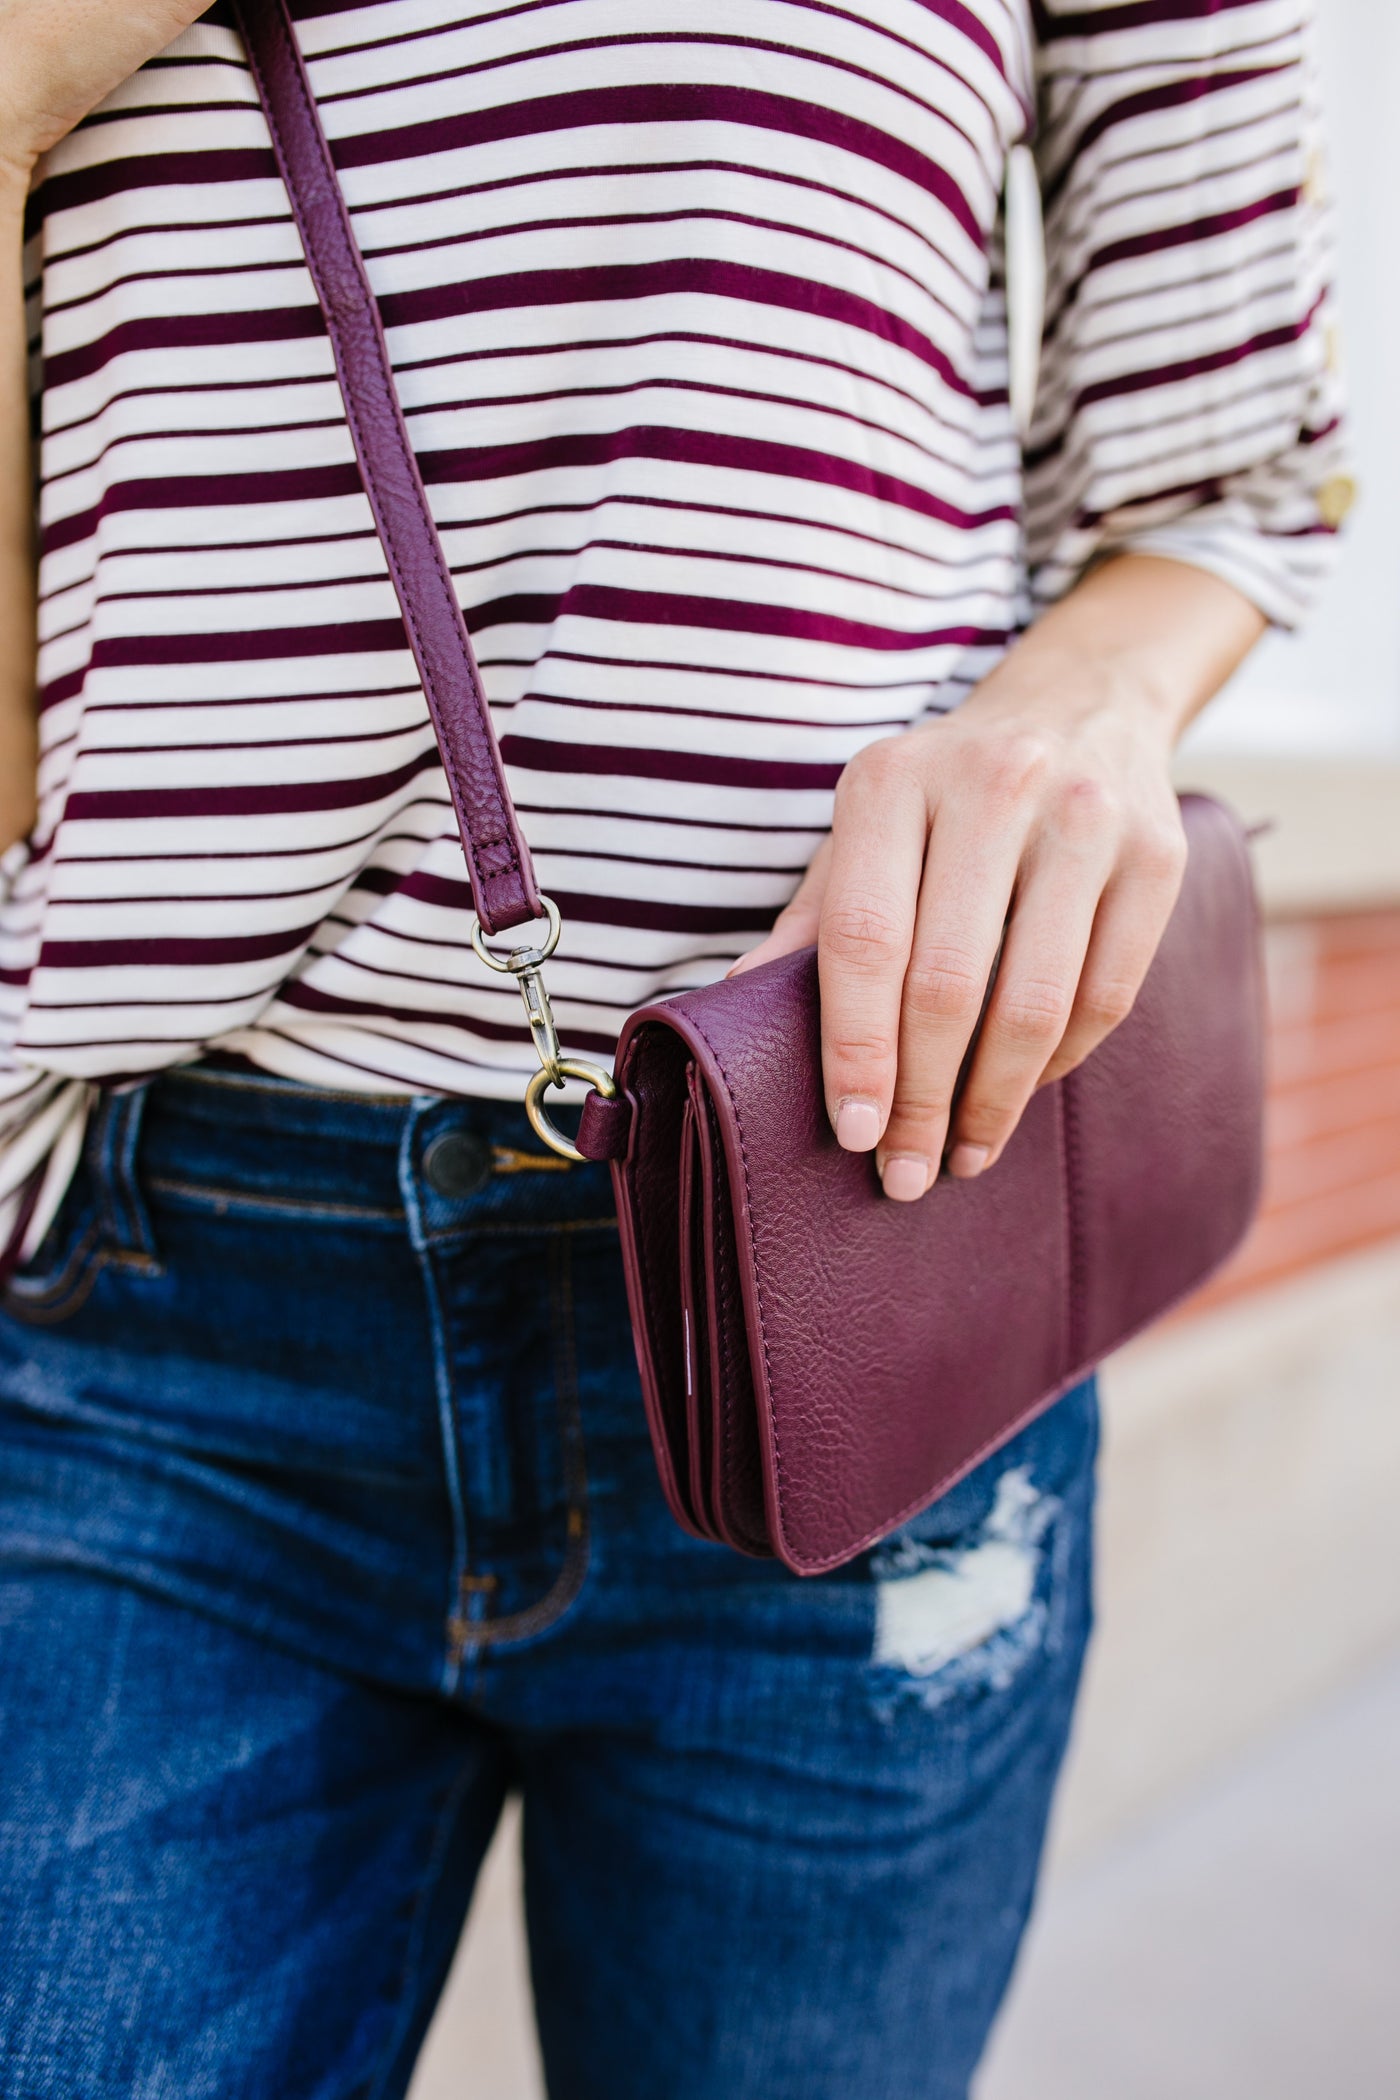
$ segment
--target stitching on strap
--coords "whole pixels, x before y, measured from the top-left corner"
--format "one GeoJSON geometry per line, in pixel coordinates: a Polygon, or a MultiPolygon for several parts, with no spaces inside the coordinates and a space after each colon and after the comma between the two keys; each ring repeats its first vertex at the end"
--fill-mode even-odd
{"type": "Polygon", "coordinates": [[[513,877],[528,897],[535,885],[526,876],[509,820],[509,796],[466,626],[404,425],[385,348],[376,326],[376,310],[358,246],[283,1],[273,0],[262,8],[261,21],[287,52],[287,75],[307,120],[307,135],[317,149],[317,172],[323,195],[343,239],[352,280],[359,295],[347,316],[337,299],[322,295],[320,257],[292,170],[293,163],[256,37],[247,32],[256,11],[256,0],[242,0],[246,52],[261,89],[264,112],[326,328],[361,473],[419,670],[444,769],[451,783],[464,850],[484,919],[490,919],[490,892],[513,877]],[[484,813],[493,828],[483,833],[481,846],[504,848],[507,865],[493,871],[483,865],[470,818],[473,806],[442,723],[425,643],[390,528],[388,507],[380,499],[342,344],[356,322],[367,332],[367,350],[376,385],[403,439],[410,499],[426,527],[426,544],[444,604],[463,642],[463,666],[471,696],[481,715],[497,804],[484,813]]]}
{"type": "Polygon", "coordinates": [[[1064,1182],[1068,1232],[1069,1265],[1068,1290],[1068,1363],[1079,1364],[1083,1353],[1087,1320],[1087,1248],[1081,1199],[1081,1158],[1079,1100],[1073,1072],[1062,1079],[1060,1087],[1064,1157],[1064,1182]]]}

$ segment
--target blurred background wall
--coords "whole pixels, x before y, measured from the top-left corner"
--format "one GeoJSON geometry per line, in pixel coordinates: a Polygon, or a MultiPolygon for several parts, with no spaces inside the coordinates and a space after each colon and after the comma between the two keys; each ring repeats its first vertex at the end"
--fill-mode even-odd
{"type": "Polygon", "coordinates": [[[1400,2092],[1400,1567],[1400,394],[1394,381],[1400,332],[1400,10],[1387,0],[1316,0],[1331,148],[1324,179],[1340,211],[1341,330],[1359,487],[1340,569],[1317,619],[1300,638],[1270,637],[1185,744],[1179,783],[1212,788],[1274,828],[1258,845],[1272,1011],[1267,1177],[1260,1222],[1230,1268],[1183,1313],[1108,1366],[1099,1589],[1100,1625],[1038,1920],[979,2091],[979,2100],[1304,2100],[1326,2093],[1391,2100],[1400,2092]]]}
{"type": "MultiPolygon", "coordinates": [[[[1270,638],[1184,747],[1180,784],[1213,788],[1274,829],[1258,848],[1273,1013],[1268,1182],[1261,1219],[1241,1255],[1191,1307],[1108,1367],[1099,1585],[1100,1632],[1059,1811],[1044,1897],[978,2100],[1360,2100],[1400,2095],[1400,1807],[1400,1054],[1400,393],[1394,375],[1400,330],[1400,8],[1391,0],[1318,0],[1320,52],[1332,142],[1326,180],[1341,208],[1342,353],[1350,376],[1359,493],[1341,571],[1307,635],[1270,638]]],[[[413,2100],[534,2100],[540,2090],[529,2023],[511,1825],[493,1853],[459,1964],[414,2085],[413,2100]]]]}

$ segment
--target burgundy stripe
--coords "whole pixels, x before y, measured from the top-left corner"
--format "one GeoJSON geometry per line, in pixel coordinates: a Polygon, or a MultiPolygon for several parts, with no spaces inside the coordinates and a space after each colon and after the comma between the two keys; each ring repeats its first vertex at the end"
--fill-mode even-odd
{"type": "MultiPolygon", "coordinates": [[[[1301,339],[1315,322],[1317,308],[1297,322],[1266,331],[1247,342],[1189,360],[1099,382],[1074,396],[1074,408],[1095,400],[1151,390],[1204,372],[1238,368],[1256,351],[1283,347],[1301,339]]],[[[1074,432],[1072,418],[1068,416],[1052,439],[1025,454],[1026,473],[1031,474],[1062,454],[1074,432]]],[[[1201,414],[1203,403],[1191,403],[1180,413],[1167,414],[1166,409],[1134,435],[1158,432],[1181,420],[1189,423],[1201,414]]],[[[1176,446],[1162,453],[1143,454],[1145,465],[1180,456],[1181,451],[1195,446],[1176,446]]],[[[1251,382],[1251,391],[1264,392],[1263,377],[1251,382]]],[[[1233,410],[1237,406],[1233,397],[1227,405],[1233,410]]],[[[1039,500],[1042,508],[1046,499],[1043,490],[1039,500]]]]}
{"type": "Polygon", "coordinates": [[[658,779],[672,782],[734,786],[766,792],[782,789],[833,789],[844,765],[838,761],[768,760],[715,753],[560,743],[513,734],[508,729],[500,739],[505,762],[526,771],[658,779]]]}
{"type": "Polygon", "coordinates": [[[1094,383],[1079,391],[1075,398],[1076,407],[1083,407],[1101,400],[1166,386],[1234,366],[1255,355],[1295,343],[1310,330],[1312,315],[1307,315],[1295,322],[1260,332],[1243,343],[1180,361],[1094,383]]]}
{"type": "MultiPolygon", "coordinates": [[[[789,5],[856,25],[951,74],[955,70],[930,51],[880,23],[824,0],[788,0],[789,5]]],[[[958,0],[940,0],[935,12],[976,46],[1005,78],[1005,67],[1001,51],[983,22],[958,0]]],[[[718,37],[685,31],[619,36],[606,40],[610,43],[664,43],[697,44],[720,42],[768,53],[790,49],[756,38],[718,37]]],[[[484,71],[494,64],[511,65],[562,52],[573,52],[585,47],[576,43],[526,47],[505,58],[465,70],[484,71]]],[[[339,14],[349,11],[344,0],[318,0],[314,6],[298,2],[296,14],[299,20],[322,14],[339,14]]],[[[316,59],[380,50],[382,39],[372,39],[321,49],[316,59]]],[[[440,37],[443,25],[434,24],[394,36],[395,49],[440,37]]],[[[399,76],[391,83],[396,87],[457,76],[453,74],[431,73],[399,76]]],[[[358,89],[322,98],[331,105],[380,90],[358,89]]],[[[501,10],[509,14],[533,11],[529,4],[501,10]]],[[[587,47],[595,49],[602,39],[589,38],[587,47]]],[[[879,80],[879,74],[864,75],[879,80]]]]}
{"type": "Polygon", "coordinates": [[[222,506],[322,500],[363,493],[358,466],[351,460],[343,464],[218,476],[211,475],[134,480],[114,484],[91,509],[54,520],[44,527],[41,538],[42,551],[48,553],[93,537],[102,518],[122,512],[218,508],[222,506]]]}
{"type": "MultiPolygon", "coordinates": [[[[562,913],[571,923],[582,921],[651,930],[680,930],[709,933],[757,930],[771,923],[774,908],[726,904],[712,906],[687,904],[676,900],[643,899],[567,891],[556,887],[551,892],[562,913]]],[[[471,910],[469,884],[435,876],[418,867],[401,876],[389,868],[363,870],[351,887],[383,896],[396,896],[458,913],[471,910]]],[[[693,866],[707,873],[717,872],[712,864],[658,863],[649,859],[641,865],[693,866]]],[[[389,938],[401,938],[397,929],[383,928],[389,938]]],[[[744,872],[763,874],[776,871],[757,869],[744,872]]]]}
{"type": "Polygon", "coordinates": [[[925,333],[875,301],[818,280],[707,257],[679,257],[638,264],[614,264],[519,272],[430,286],[385,296],[378,303],[386,329],[532,306],[558,307],[574,303],[609,304],[692,294],[759,305],[853,327],[891,341],[933,369],[958,393],[972,398],[972,389],[947,355],[925,333]]]}
{"type": "Polygon", "coordinates": [[[41,715],[71,699],[84,688],[88,674],[88,666],[84,663],[74,670],[48,680],[40,685],[38,697],[38,711],[41,715]]]}
{"type": "Polygon", "coordinates": [[[1300,193],[1295,186],[1276,192],[1230,211],[1209,215],[1185,224],[1156,229],[1107,244],[1093,253],[1085,274],[1110,264],[1212,239],[1263,219],[1296,208],[1300,193]]]}
{"type": "MultiPolygon", "coordinates": [[[[989,59],[999,75],[1005,79],[1006,71],[1003,53],[991,31],[971,7],[961,4],[961,0],[923,0],[923,4],[940,19],[959,32],[989,59]]],[[[900,45],[924,59],[934,56],[907,38],[898,36],[885,23],[872,20],[866,13],[828,4],[826,0],[795,0],[797,4],[813,12],[856,24],[863,30],[873,30],[883,38],[900,45]]],[[[952,69],[935,58],[933,62],[949,73],[952,69]]]]}
{"type": "Polygon", "coordinates": [[[1047,211],[1053,206],[1067,180],[1093,144],[1108,131],[1139,116],[1185,106],[1223,92],[1270,77],[1286,70],[1284,66],[1272,65],[1194,75],[1145,88],[1127,96],[1099,111],[1075,138],[1072,153],[1066,157],[1055,177],[1045,185],[1044,206],[1047,211]]]}
{"type": "MultiPolygon", "coordinates": [[[[45,304],[45,324],[59,316],[70,316],[134,287],[197,280],[203,284],[216,280],[280,277],[297,266],[296,258],[277,258],[225,264],[206,259],[197,264],[172,265],[164,268],[147,267],[115,272],[90,288],[77,293],[67,299],[48,299],[45,304]]],[[[225,231],[222,224],[216,230],[225,231]]]]}
{"type": "MultiPolygon", "coordinates": [[[[811,449],[728,433],[635,424],[614,432],[576,432],[518,444],[419,454],[419,466],[428,485],[509,477],[536,472],[610,464],[632,457],[707,465],[844,487],[969,531],[1015,517],[1015,505],[1005,503],[977,512],[963,511],[924,488],[861,463],[811,449]]],[[[121,512],[317,500],[362,493],[359,471],[353,461],[342,464],[226,475],[173,476],[114,483],[96,506],[47,523],[41,536],[44,553],[92,538],[102,517],[121,512]]]]}
{"type": "MultiPolygon", "coordinates": [[[[914,650],[938,646],[986,647],[1004,638],[1004,629],[983,629],[964,622],[941,628],[908,630],[885,627],[791,606],[599,585],[574,585],[563,595],[517,593],[488,601],[469,611],[474,634],[507,625],[545,626],[570,616],[623,624],[646,624],[779,636],[882,651],[914,650]]],[[[88,674],[99,669],[286,660],[375,653],[407,648],[400,616],[381,619],[308,626],[100,637],[85,667],[49,683],[44,693],[48,707],[78,691],[88,674]]],[[[346,739],[316,740],[339,745],[346,739]]]]}
{"type": "Polygon", "coordinates": [[[778,908],[774,905],[743,906],[737,904],[691,905],[668,899],[652,900],[614,895],[604,897],[558,889],[552,893],[567,924],[585,923],[637,930],[722,936],[765,932],[772,924],[778,908]]]}
{"type": "Polygon", "coordinates": [[[1015,505],[1002,503],[977,512],[965,512],[935,493],[858,460],[795,445],[722,432],[634,424],[616,432],[568,431],[549,437],[489,448],[431,452],[420,455],[420,466],[429,484],[509,477],[546,471],[612,465],[631,457],[688,465],[702,465],[847,489],[968,531],[1016,517],[1015,505]]]}
{"type": "MultiPolygon", "coordinates": [[[[407,1027],[434,1025],[449,1027],[488,1041],[521,1043],[521,1029],[514,1019],[506,1023],[451,1010],[401,1006],[359,997],[350,1000],[303,979],[292,979],[278,990],[279,1003],[302,1012],[353,1019],[379,1019],[407,1027]]],[[[568,1030],[569,1046],[609,1057],[615,1045],[616,1036],[571,1026],[568,1030]]],[[[337,957],[351,969],[363,970],[367,967],[357,958],[337,957]]],[[[522,1064],[529,1053],[522,1048],[522,1064]]]]}
{"type": "Polygon", "coordinates": [[[473,630],[486,631],[501,625],[557,623],[571,616],[627,624],[652,624],[813,640],[838,646],[890,651],[948,645],[979,646],[1002,637],[1003,629],[990,632],[965,624],[944,628],[909,630],[890,628],[792,606],[591,584],[572,585],[562,596],[519,593],[483,603],[472,614],[473,630]]]}
{"type": "Polygon", "coordinates": [[[1074,13],[1053,12],[1042,0],[1032,0],[1032,13],[1037,38],[1044,43],[1101,34],[1117,34],[1140,27],[1208,19],[1236,8],[1255,8],[1258,0],[1123,0],[1123,4],[1074,13]]]}
{"type": "Polygon", "coordinates": [[[1157,489],[1141,496],[1125,498],[1109,513],[1085,507],[1076,511],[1074,521],[1075,530],[1092,530],[1103,524],[1107,516],[1117,517],[1126,512],[1160,504],[1189,505],[1192,511],[1221,501],[1225,493],[1224,485],[1218,477],[1209,477],[1198,481],[1157,489]]]}
{"type": "MultiPolygon", "coordinates": [[[[672,30],[652,27],[642,31],[615,30],[610,34],[532,44],[472,62],[400,73],[392,79],[344,89],[320,98],[327,107],[362,102],[385,93],[386,87],[397,93],[546,66],[551,60],[576,61],[582,54],[633,49],[694,52],[713,48],[744,53],[747,66],[761,68],[765,60],[783,62],[792,58],[793,46],[761,37],[694,29],[672,30]]],[[[914,91],[894,70],[877,71],[816,43],[801,50],[808,64],[848,78],[865,81],[913,105],[921,116],[936,116],[971,144],[969,134],[935,101],[914,91]]],[[[927,66],[959,81],[991,113],[986,97],[936,53],[896,39],[927,66]]],[[[813,98],[817,107],[839,106],[849,98],[839,89],[813,98]]],[[[809,11],[826,12],[816,0],[788,0],[789,6],[806,6],[809,11]]]]}
{"type": "MultiPolygon", "coordinates": [[[[302,340],[324,335],[324,324],[318,308],[311,302],[304,308],[263,311],[144,317],[121,323],[93,341],[44,358],[44,386],[53,390],[89,375],[125,353],[147,350],[194,350],[268,342],[302,340]]],[[[294,374],[281,383],[294,384],[294,374]]]]}
{"type": "MultiPolygon", "coordinates": [[[[662,226],[691,227],[701,224],[738,226],[763,236],[783,235],[855,258],[864,269],[879,270],[908,284],[960,327],[962,318],[932,287],[927,274],[910,270],[888,254],[881,254],[864,241],[840,237],[823,228],[784,217],[695,205],[663,211],[638,211],[514,220],[464,232],[365,252],[398,256],[431,250],[437,253],[500,239],[519,240],[542,233],[563,232],[576,236],[616,229],[632,230],[662,226]]],[[[189,272],[173,270],[165,273],[147,272],[113,281],[68,303],[69,308],[91,303],[123,283],[147,282],[159,274],[175,277],[189,272]]],[[[240,265],[243,274],[285,268],[284,263],[240,265]]],[[[552,270],[544,273],[552,284],[565,273],[552,270]]],[[[798,278],[798,285],[807,290],[809,280],[798,278]]],[[[473,275],[469,267],[461,274],[469,280],[473,275]]]]}
{"type": "Polygon", "coordinates": [[[406,648],[402,619],[396,615],[383,619],[315,626],[208,633],[184,633],[102,637],[94,646],[91,659],[92,668],[275,660],[364,653],[406,648]]]}
{"type": "MultiPolygon", "coordinates": [[[[290,957],[302,949],[318,929],[315,923],[306,927],[256,935],[224,936],[206,934],[196,937],[157,937],[78,941],[45,940],[37,966],[43,969],[75,969],[132,966],[157,968],[201,965],[211,968],[245,962],[290,957]]],[[[196,994],[187,1003],[199,1003],[196,994]]]]}
{"type": "Polygon", "coordinates": [[[910,181],[938,200],[979,248],[986,234],[975,212],[947,170],[906,141],[836,109],[753,89],[712,83],[650,82],[542,96],[387,131],[376,131],[331,141],[336,164],[341,170],[388,163],[583,127],[722,122],[768,130],[862,157],[910,181]]]}
{"type": "MultiPolygon", "coordinates": [[[[333,625],[211,633],[180,632],[141,636],[107,636],[95,642],[86,663],[43,684],[40,696],[41,714],[79,693],[93,671],[104,668],[288,659],[366,654],[387,650],[406,650],[408,645],[400,619],[390,618],[379,621],[346,622],[333,625]]],[[[350,737],[264,739],[263,745],[280,749],[315,741],[336,746],[367,740],[367,734],[350,737]]],[[[154,704],[165,706],[275,704],[275,700],[255,697],[192,702],[187,699],[154,704]]],[[[257,748],[256,740],[243,739],[230,748],[257,748]]],[[[404,733],[405,724],[374,734],[389,736],[404,733]]],[[[309,694],[296,697],[315,700],[332,696],[309,694]]],[[[164,744],[149,748],[167,751],[180,747],[164,744]]],[[[122,745],[120,751],[147,748],[122,745]]]]}
{"type": "Polygon", "coordinates": [[[436,746],[389,773],[337,781],[240,784],[225,786],[83,790],[69,795],[66,813],[72,821],[153,820],[296,814],[322,810],[355,808],[387,799],[440,764],[436,746]]]}
{"type": "Polygon", "coordinates": [[[115,157],[59,174],[46,176],[29,199],[27,230],[37,230],[44,217],[140,189],[163,186],[180,187],[273,178],[278,174],[270,143],[265,146],[115,157]]]}

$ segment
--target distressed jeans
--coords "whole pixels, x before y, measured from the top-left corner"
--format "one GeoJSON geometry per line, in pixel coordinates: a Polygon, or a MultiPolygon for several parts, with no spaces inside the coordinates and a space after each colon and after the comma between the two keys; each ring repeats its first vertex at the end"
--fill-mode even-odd
{"type": "Polygon", "coordinates": [[[5,2100],[356,2100],[403,2094],[505,1796],[521,1792],[532,1975],[550,2095],[565,2100],[962,2100],[1006,1982],[1025,1919],[1088,1632],[1095,1393],[1079,1388],[914,1523],[847,1568],[813,1581],[683,1535],[664,1510],[645,1434],[606,1173],[541,1154],[514,1106],[343,1096],[206,1067],[104,1099],[74,1187],[39,1253],[10,1285],[0,1335],[0,2080],[5,2100]]]}

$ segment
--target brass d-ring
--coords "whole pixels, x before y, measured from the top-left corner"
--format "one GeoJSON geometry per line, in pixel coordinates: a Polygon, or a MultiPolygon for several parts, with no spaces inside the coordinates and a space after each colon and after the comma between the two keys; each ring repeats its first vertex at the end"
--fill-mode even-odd
{"type": "MultiPolygon", "coordinates": [[[[555,1126],[543,1105],[542,1097],[548,1085],[560,1083],[543,1067],[532,1075],[525,1089],[524,1104],[529,1121],[538,1136],[557,1153],[574,1161],[582,1162],[586,1159],[574,1143],[555,1126]]],[[[615,1080],[602,1068],[584,1060],[559,1058],[554,1068],[559,1075],[588,1082],[604,1099],[612,1099],[616,1093],[615,1080]]]]}
{"type": "Polygon", "coordinates": [[[542,916],[547,919],[548,929],[544,944],[514,950],[503,956],[495,953],[487,947],[479,916],[473,913],[470,928],[471,944],[478,958],[494,972],[519,975],[528,970],[537,969],[552,956],[560,938],[562,921],[558,907],[551,898],[541,895],[542,916]]]}

